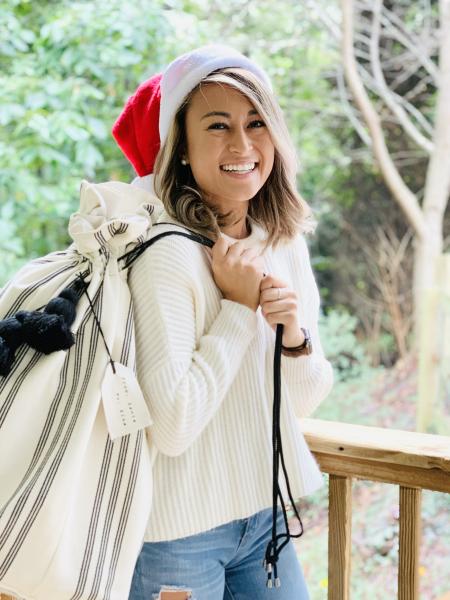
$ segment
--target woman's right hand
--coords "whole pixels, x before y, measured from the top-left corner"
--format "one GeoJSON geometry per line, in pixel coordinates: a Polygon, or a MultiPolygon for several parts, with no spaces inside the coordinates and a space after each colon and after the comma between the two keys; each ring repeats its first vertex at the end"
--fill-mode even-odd
{"type": "Polygon", "coordinates": [[[260,290],[260,283],[264,276],[263,269],[264,265],[263,259],[256,248],[244,249],[244,242],[230,242],[220,236],[212,248],[212,271],[215,282],[225,298],[245,305],[256,312],[259,306],[260,290]]]}

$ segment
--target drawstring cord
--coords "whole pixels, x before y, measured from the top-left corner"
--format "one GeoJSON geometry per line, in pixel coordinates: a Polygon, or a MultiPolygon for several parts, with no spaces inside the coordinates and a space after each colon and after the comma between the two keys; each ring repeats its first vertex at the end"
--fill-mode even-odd
{"type": "Polygon", "coordinates": [[[273,467],[272,498],[273,502],[272,527],[272,537],[267,546],[263,566],[267,573],[266,588],[281,587],[281,582],[277,570],[277,561],[282,550],[292,537],[299,538],[304,531],[302,522],[293,499],[285,464],[282,446],[280,423],[281,395],[281,349],[284,324],[277,324],[274,359],[274,392],[272,433],[273,467]],[[299,521],[301,528],[301,533],[293,535],[289,532],[289,528],[286,511],[285,504],[279,484],[279,467],[280,459],[288,493],[295,515],[299,521]],[[277,535],[277,501],[279,497],[286,528],[286,532],[277,535]],[[278,546],[278,540],[283,538],[287,539],[278,546]]]}
{"type": "Polygon", "coordinates": [[[91,299],[87,291],[87,286],[84,279],[79,272],[77,275],[81,281],[82,287],[82,292],[86,295],[97,326],[101,335],[106,351],[108,355],[110,364],[112,368],[114,375],[116,372],[115,365],[108,347],[104,334],[102,330],[101,325],[95,310],[91,299]]]}

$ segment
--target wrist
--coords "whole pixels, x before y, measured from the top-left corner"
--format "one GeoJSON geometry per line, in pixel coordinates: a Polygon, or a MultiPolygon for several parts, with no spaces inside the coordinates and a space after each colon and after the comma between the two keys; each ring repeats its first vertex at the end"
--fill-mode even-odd
{"type": "Polygon", "coordinates": [[[287,348],[293,347],[294,348],[299,346],[303,344],[305,340],[305,335],[302,329],[299,327],[299,331],[295,333],[295,335],[290,334],[283,335],[282,341],[282,345],[287,348]]]}
{"type": "Polygon", "coordinates": [[[251,305],[250,303],[244,302],[240,300],[229,295],[223,297],[226,299],[235,302],[244,306],[245,306],[250,309],[254,312],[256,313],[259,306],[259,304],[255,306],[256,305],[251,305]]]}
{"type": "Polygon", "coordinates": [[[308,330],[304,328],[301,328],[304,339],[302,343],[301,343],[296,346],[286,346],[282,343],[281,351],[283,355],[294,357],[308,355],[312,353],[312,346],[310,334],[308,330]]]}

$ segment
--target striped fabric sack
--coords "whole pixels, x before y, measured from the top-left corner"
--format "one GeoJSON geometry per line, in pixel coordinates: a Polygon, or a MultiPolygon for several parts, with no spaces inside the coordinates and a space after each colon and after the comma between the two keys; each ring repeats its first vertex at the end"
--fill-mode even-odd
{"type": "Polygon", "coordinates": [[[151,416],[135,379],[135,351],[132,304],[127,279],[131,261],[149,244],[143,244],[163,207],[156,197],[137,187],[117,182],[94,184],[82,181],[79,211],[71,216],[68,230],[74,242],[64,251],[54,252],[26,264],[0,292],[0,591],[22,598],[37,600],[126,600],[150,513],[152,494],[152,466],[155,455],[146,427],[151,424],[151,416]]]}

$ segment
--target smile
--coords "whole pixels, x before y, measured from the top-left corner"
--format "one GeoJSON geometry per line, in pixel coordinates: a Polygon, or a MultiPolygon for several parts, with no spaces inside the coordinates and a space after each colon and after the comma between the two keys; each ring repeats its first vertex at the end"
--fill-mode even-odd
{"type": "Polygon", "coordinates": [[[258,167],[258,163],[253,163],[253,166],[249,165],[243,165],[237,169],[237,165],[230,165],[225,168],[222,165],[220,168],[223,173],[229,176],[240,178],[244,178],[252,174],[258,167]],[[241,168],[243,167],[249,167],[247,168],[241,168]]]}

